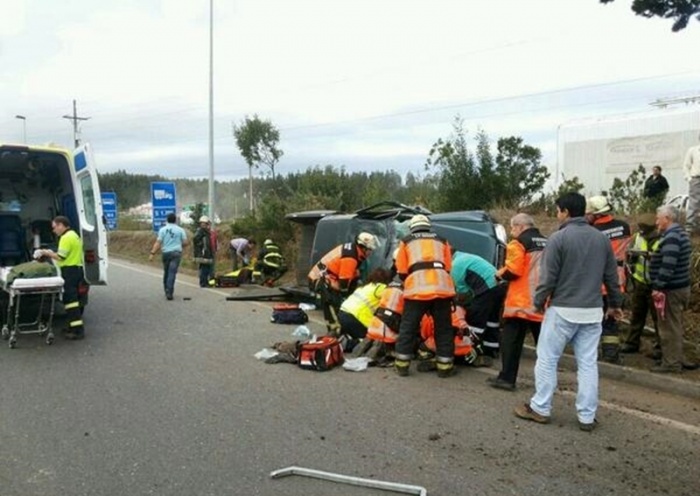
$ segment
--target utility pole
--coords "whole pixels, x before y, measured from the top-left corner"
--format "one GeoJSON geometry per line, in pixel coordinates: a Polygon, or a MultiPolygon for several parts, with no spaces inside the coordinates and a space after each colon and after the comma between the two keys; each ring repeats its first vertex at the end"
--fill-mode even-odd
{"type": "Polygon", "coordinates": [[[215,190],[214,167],[214,148],[213,97],[213,71],[214,55],[213,32],[213,0],[210,0],[210,14],[209,37],[209,117],[209,174],[208,197],[209,216],[213,223],[215,223],[215,190]]]}
{"type": "Polygon", "coordinates": [[[80,140],[78,137],[78,121],[82,121],[90,119],[90,117],[79,117],[77,114],[77,108],[76,101],[74,98],[73,103],[73,115],[65,115],[61,117],[67,119],[74,121],[73,122],[74,145],[76,149],[80,145],[80,140]]]}

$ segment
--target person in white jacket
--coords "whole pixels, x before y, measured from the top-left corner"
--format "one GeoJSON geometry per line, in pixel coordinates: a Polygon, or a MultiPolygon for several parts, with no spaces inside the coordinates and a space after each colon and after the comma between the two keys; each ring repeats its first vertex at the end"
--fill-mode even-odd
{"type": "Polygon", "coordinates": [[[685,229],[691,235],[698,232],[699,227],[700,205],[700,145],[696,145],[688,149],[683,166],[684,175],[689,184],[685,229]]]}

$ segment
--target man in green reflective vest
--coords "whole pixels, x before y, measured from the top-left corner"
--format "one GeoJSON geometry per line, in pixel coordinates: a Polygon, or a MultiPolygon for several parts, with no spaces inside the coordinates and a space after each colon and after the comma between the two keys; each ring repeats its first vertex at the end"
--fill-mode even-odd
{"type": "Polygon", "coordinates": [[[52,222],[52,230],[59,239],[57,252],[47,249],[41,251],[41,255],[55,260],[61,271],[61,276],[64,280],[63,300],[68,322],[68,329],[64,336],[68,340],[79,340],[84,338],[84,328],[80,308],[78,288],[84,276],[83,271],[83,243],[80,237],[71,227],[69,219],[64,216],[56,216],[52,222]]]}
{"type": "Polygon", "coordinates": [[[654,323],[655,332],[653,358],[659,359],[661,353],[659,341],[656,312],[652,298],[652,290],[650,285],[649,264],[650,255],[658,248],[660,234],[656,231],[654,214],[643,214],[638,221],[638,230],[632,238],[631,246],[628,252],[628,264],[631,275],[629,281],[633,285],[631,293],[631,316],[629,326],[622,335],[620,351],[624,353],[639,353],[642,332],[646,323],[647,316],[650,312],[654,323]]]}

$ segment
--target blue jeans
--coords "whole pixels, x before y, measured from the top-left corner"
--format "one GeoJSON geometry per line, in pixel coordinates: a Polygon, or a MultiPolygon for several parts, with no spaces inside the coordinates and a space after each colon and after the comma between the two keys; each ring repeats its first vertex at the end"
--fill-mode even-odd
{"type": "Polygon", "coordinates": [[[602,330],[602,322],[586,323],[576,323],[565,320],[551,306],[545,313],[537,346],[537,359],[535,367],[535,393],[530,402],[530,407],[540,415],[550,416],[553,396],[557,386],[557,365],[566,345],[572,344],[577,363],[577,373],[578,389],[576,399],[576,408],[579,421],[583,423],[593,423],[598,405],[598,346],[602,330]]]}
{"type": "Polygon", "coordinates": [[[213,264],[199,264],[199,283],[200,287],[209,287],[209,281],[214,275],[213,268],[213,264]]]}
{"type": "Polygon", "coordinates": [[[176,277],[181,259],[181,252],[166,252],[162,254],[163,272],[163,282],[165,294],[172,296],[174,292],[174,288],[176,277]]]}

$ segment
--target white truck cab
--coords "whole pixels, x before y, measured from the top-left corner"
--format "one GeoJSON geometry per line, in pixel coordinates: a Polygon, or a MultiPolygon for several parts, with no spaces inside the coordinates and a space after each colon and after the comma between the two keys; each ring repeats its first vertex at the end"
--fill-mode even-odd
{"type": "Polygon", "coordinates": [[[85,280],[88,284],[103,285],[107,283],[108,254],[107,247],[107,233],[104,222],[98,178],[90,146],[86,143],[73,151],[50,145],[0,144],[0,266],[10,266],[31,260],[32,250],[42,247],[56,248],[57,242],[51,228],[51,220],[58,215],[66,216],[70,220],[72,228],[81,236],[84,246],[83,263],[85,280]]]}

